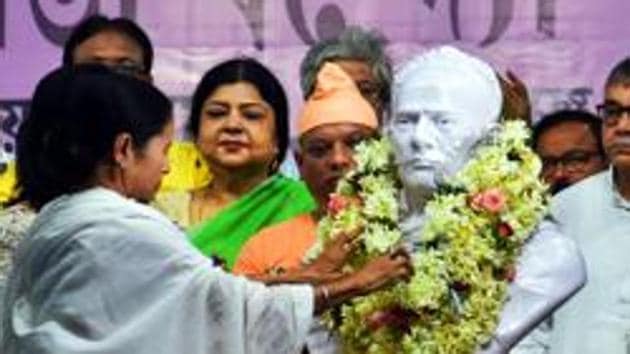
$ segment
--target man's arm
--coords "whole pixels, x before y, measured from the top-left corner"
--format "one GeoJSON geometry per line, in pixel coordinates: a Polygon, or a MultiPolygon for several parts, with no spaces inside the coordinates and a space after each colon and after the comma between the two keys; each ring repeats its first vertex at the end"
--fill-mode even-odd
{"type": "MultiPolygon", "coordinates": [[[[584,260],[575,242],[561,233],[555,224],[549,221],[544,221],[535,233],[525,245],[517,266],[517,274],[515,280],[510,286],[508,299],[503,309],[500,320],[493,339],[480,353],[506,353],[546,318],[580,289],[586,281],[586,274],[584,260]]],[[[539,344],[544,347],[544,342],[539,344]]]]}

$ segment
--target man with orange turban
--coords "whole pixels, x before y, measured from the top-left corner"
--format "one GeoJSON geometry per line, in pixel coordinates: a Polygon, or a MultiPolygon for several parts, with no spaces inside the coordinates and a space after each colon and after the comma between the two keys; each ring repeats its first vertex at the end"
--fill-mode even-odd
{"type": "MultiPolygon", "coordinates": [[[[319,258],[309,265],[303,265],[302,261],[306,253],[315,244],[317,224],[320,218],[324,215],[329,196],[335,190],[337,183],[344,174],[354,166],[353,153],[354,145],[376,134],[378,129],[378,119],[373,107],[363,97],[348,74],[339,65],[325,62],[317,77],[316,89],[306,102],[298,121],[298,144],[295,154],[296,161],[301,175],[316,200],[318,207],[313,213],[299,215],[287,221],[265,228],[249,240],[242,249],[233,271],[268,283],[283,282],[298,282],[311,279],[323,279],[322,275],[331,276],[337,274],[351,248],[345,246],[350,245],[348,237],[340,237],[327,248],[319,258]]],[[[327,331],[320,327],[314,327],[307,339],[307,346],[310,353],[329,353],[336,352],[337,344],[327,331]]]]}
{"type": "Polygon", "coordinates": [[[246,243],[233,270],[238,274],[256,277],[295,271],[301,267],[305,252],[315,243],[317,222],[324,214],[330,193],[334,192],[337,182],[354,165],[353,156],[353,146],[366,138],[374,136],[378,129],[378,120],[373,108],[361,95],[351,78],[335,63],[325,63],[318,74],[316,89],[306,102],[298,121],[298,146],[295,156],[300,173],[318,204],[318,208],[313,213],[303,214],[282,223],[263,229],[246,243]]]}

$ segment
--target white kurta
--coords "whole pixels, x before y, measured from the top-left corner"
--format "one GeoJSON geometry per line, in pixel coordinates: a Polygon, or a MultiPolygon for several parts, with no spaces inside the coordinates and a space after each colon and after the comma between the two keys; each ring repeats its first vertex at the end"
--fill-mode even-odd
{"type": "MultiPolygon", "coordinates": [[[[480,352],[484,354],[495,354],[506,353],[547,318],[550,314],[578,292],[586,281],[586,274],[583,257],[575,242],[560,231],[555,223],[544,220],[524,246],[517,264],[516,276],[509,288],[508,299],[502,310],[499,322],[492,341],[489,346],[480,352]]],[[[530,338],[529,342],[523,344],[523,349],[516,348],[515,354],[526,348],[528,353],[542,353],[545,349],[545,343],[530,338]]]]}
{"type": "Polygon", "coordinates": [[[554,199],[553,210],[566,234],[574,238],[581,248],[586,262],[588,282],[582,290],[554,315],[550,350],[551,354],[630,354],[630,201],[623,200],[614,187],[611,169],[588,178],[557,195],[554,199]]]}
{"type": "Polygon", "coordinates": [[[39,215],[18,250],[16,269],[11,276],[7,297],[7,311],[3,314],[2,353],[55,353],[62,354],[85,353],[181,354],[240,353],[297,353],[302,347],[313,315],[313,292],[311,286],[299,285],[269,287],[224,273],[188,243],[181,231],[157,211],[102,188],[97,188],[70,196],[64,196],[48,204],[39,215]]]}

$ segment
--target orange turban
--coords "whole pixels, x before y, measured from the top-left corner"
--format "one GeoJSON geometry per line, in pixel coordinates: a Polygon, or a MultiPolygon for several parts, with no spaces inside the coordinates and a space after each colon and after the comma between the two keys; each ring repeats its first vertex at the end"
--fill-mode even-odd
{"type": "Polygon", "coordinates": [[[298,121],[298,137],[312,129],[327,124],[350,123],[363,125],[374,129],[378,129],[378,121],[373,108],[361,95],[351,78],[345,73],[341,67],[333,63],[326,62],[318,73],[316,87],[313,93],[305,103],[298,121]]]}

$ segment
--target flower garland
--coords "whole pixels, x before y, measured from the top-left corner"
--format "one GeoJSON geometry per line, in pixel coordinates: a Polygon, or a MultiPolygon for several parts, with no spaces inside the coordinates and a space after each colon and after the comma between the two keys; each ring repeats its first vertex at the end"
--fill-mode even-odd
{"type": "MultiPolygon", "coordinates": [[[[329,312],[323,317],[341,336],[345,353],[472,353],[489,340],[497,325],[500,312],[506,299],[508,284],[515,278],[515,265],[522,247],[549,209],[547,188],[538,178],[541,167],[540,161],[526,144],[529,133],[524,123],[511,121],[501,125],[488,143],[478,148],[474,158],[439,190],[425,208],[427,220],[419,237],[420,248],[413,258],[415,274],[409,282],[356,299],[340,308],[340,313],[329,312]]],[[[351,257],[347,265],[348,270],[359,267],[368,260],[400,246],[403,237],[398,227],[400,186],[391,147],[387,139],[381,138],[357,145],[355,159],[358,165],[341,180],[328,206],[328,214],[318,224],[318,242],[306,257],[313,259],[333,236],[341,232],[363,227],[363,231],[359,238],[362,246],[351,257]]]]}

